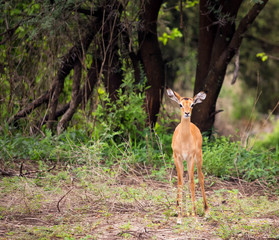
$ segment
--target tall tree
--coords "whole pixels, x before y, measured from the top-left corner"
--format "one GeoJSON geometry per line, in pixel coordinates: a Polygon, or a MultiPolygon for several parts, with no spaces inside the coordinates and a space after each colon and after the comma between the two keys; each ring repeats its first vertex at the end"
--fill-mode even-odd
{"type": "Polygon", "coordinates": [[[211,132],[214,122],[216,113],[216,102],[220,92],[224,79],[227,67],[231,60],[239,49],[243,38],[248,28],[254,21],[269,0],[257,1],[256,0],[254,5],[245,16],[240,21],[236,29],[236,18],[243,0],[228,1],[222,0],[209,1],[205,0],[200,0],[199,23],[199,34],[198,57],[198,61],[194,91],[195,94],[202,90],[207,91],[207,97],[203,104],[196,107],[193,111],[192,121],[204,132],[207,131],[211,132]]]}
{"type": "Polygon", "coordinates": [[[164,66],[161,51],[158,40],[157,31],[157,22],[158,14],[163,0],[156,0],[152,1],[148,0],[141,0],[141,8],[140,19],[143,26],[141,26],[138,34],[139,42],[139,52],[141,60],[143,64],[147,79],[150,86],[146,93],[146,98],[147,110],[149,123],[152,127],[156,123],[157,117],[158,112],[159,114],[162,93],[165,79],[164,74],[164,66]]]}

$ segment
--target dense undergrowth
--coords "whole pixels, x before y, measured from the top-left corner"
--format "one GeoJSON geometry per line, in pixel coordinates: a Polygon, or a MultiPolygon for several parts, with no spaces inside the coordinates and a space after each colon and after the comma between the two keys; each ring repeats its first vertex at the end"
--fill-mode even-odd
{"type": "MultiPolygon", "coordinates": [[[[141,84],[133,84],[132,77],[128,73],[126,78],[123,82],[122,87],[118,93],[118,99],[113,104],[103,90],[99,88],[99,103],[97,109],[93,114],[93,124],[84,123],[78,116],[73,121],[79,122],[60,135],[53,135],[50,130],[44,129],[37,135],[30,136],[20,129],[12,129],[7,125],[3,127],[0,137],[0,144],[1,148],[0,157],[6,166],[14,159],[31,159],[39,162],[54,161],[67,164],[83,165],[94,164],[109,169],[113,166],[118,165],[125,169],[141,164],[153,169],[153,175],[161,180],[166,179],[166,171],[174,166],[172,158],[171,142],[173,130],[169,127],[172,120],[165,117],[160,116],[154,130],[150,130],[145,124],[146,114],[144,108],[144,77],[141,84]]],[[[203,143],[203,166],[205,174],[211,175],[226,179],[235,178],[250,181],[259,180],[271,185],[278,183],[279,167],[279,121],[273,133],[267,136],[261,141],[256,141],[253,147],[243,147],[240,142],[236,142],[224,137],[217,137],[210,139],[205,137],[203,143]]]]}

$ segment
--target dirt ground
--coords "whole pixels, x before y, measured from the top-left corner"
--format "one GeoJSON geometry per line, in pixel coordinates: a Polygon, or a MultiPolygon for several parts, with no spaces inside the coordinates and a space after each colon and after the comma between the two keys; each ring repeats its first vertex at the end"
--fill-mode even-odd
{"type": "MultiPolygon", "coordinates": [[[[84,239],[182,239],[279,239],[279,202],[278,195],[259,181],[249,183],[238,179],[222,180],[206,175],[206,193],[210,209],[210,215],[204,216],[202,205],[202,198],[198,184],[196,184],[196,198],[198,217],[185,216],[181,225],[176,224],[175,208],[176,190],[176,177],[171,174],[171,178],[164,181],[159,181],[151,177],[150,173],[140,174],[136,172],[125,174],[110,174],[105,176],[92,169],[78,169],[74,171],[65,168],[43,173],[38,178],[38,172],[24,177],[12,176],[0,178],[0,239],[63,239],[67,240],[84,239]]],[[[191,209],[191,202],[186,183],[184,189],[184,207],[186,211],[191,209]]]]}

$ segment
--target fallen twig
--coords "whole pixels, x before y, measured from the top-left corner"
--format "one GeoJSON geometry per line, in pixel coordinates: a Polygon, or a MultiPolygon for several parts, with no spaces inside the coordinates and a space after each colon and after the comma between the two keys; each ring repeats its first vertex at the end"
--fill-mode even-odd
{"type": "Polygon", "coordinates": [[[57,203],[57,206],[58,212],[61,212],[59,205],[62,200],[74,189],[74,185],[72,188],[67,191],[67,193],[62,196],[57,203]]]}
{"type": "Polygon", "coordinates": [[[50,168],[46,170],[40,170],[28,171],[24,173],[23,172],[23,161],[20,166],[19,173],[19,174],[14,173],[9,171],[6,171],[2,169],[0,169],[0,175],[5,176],[11,177],[14,176],[24,177],[24,176],[36,173],[50,172],[52,170],[57,166],[55,165],[54,165],[50,168]]]}
{"type": "Polygon", "coordinates": [[[23,163],[22,161],[20,168],[19,176],[21,177],[35,173],[38,173],[49,172],[55,168],[57,166],[55,165],[54,165],[50,168],[46,170],[41,170],[29,171],[25,173],[23,173],[23,163]]]}

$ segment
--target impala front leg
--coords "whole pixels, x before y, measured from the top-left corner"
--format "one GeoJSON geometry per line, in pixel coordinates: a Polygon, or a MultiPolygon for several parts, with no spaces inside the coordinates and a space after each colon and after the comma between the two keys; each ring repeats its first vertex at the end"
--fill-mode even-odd
{"type": "Polygon", "coordinates": [[[177,184],[177,196],[176,207],[178,216],[177,221],[178,224],[180,224],[182,223],[183,211],[183,205],[182,201],[183,197],[183,179],[184,167],[182,161],[181,163],[181,159],[174,154],[174,159],[176,167],[177,173],[177,179],[178,177],[177,184]]]}
{"type": "Polygon", "coordinates": [[[201,150],[197,157],[197,170],[199,181],[199,182],[201,189],[203,199],[204,207],[205,214],[207,214],[209,211],[209,209],[206,198],[204,186],[204,176],[202,172],[202,165],[203,163],[202,152],[201,150]]]}
{"type": "Polygon", "coordinates": [[[195,190],[194,173],[194,159],[192,156],[187,162],[187,167],[189,179],[189,185],[191,194],[192,204],[192,216],[196,216],[197,214],[195,202],[195,190]]]}

